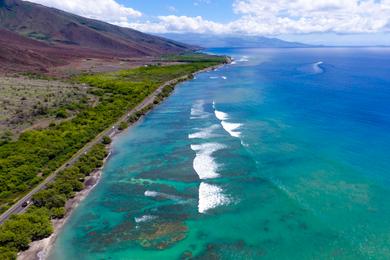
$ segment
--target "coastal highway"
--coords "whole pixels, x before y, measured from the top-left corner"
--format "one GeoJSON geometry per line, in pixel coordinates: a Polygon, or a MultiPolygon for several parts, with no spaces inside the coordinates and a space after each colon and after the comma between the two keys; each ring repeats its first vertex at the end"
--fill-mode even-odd
{"type": "Polygon", "coordinates": [[[187,79],[188,75],[182,77],[174,79],[165,83],[158,88],[138,105],[134,108],[129,111],[116,122],[115,124],[103,131],[76,153],[71,158],[55,171],[51,174],[43,181],[0,216],[0,224],[7,220],[11,215],[25,212],[30,205],[31,200],[34,194],[44,189],[46,185],[53,181],[60,172],[67,168],[72,166],[82,155],[86,153],[96,144],[100,142],[104,136],[108,136],[112,137],[119,132],[118,127],[120,123],[127,120],[127,119],[138,111],[152,104],[157,95],[160,94],[164,87],[169,85],[178,83],[179,81],[187,79]],[[22,205],[27,203],[27,206],[23,207],[22,205]]]}

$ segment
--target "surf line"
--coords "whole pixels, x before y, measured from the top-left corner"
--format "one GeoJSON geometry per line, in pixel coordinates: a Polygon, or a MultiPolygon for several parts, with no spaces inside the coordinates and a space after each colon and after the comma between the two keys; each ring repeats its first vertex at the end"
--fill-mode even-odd
{"type": "Polygon", "coordinates": [[[232,137],[239,138],[241,137],[241,133],[239,130],[242,126],[244,124],[238,123],[233,123],[226,121],[230,118],[228,114],[224,112],[220,111],[216,109],[215,101],[213,101],[213,105],[214,111],[216,117],[221,123],[221,124],[225,131],[229,133],[232,137]]]}

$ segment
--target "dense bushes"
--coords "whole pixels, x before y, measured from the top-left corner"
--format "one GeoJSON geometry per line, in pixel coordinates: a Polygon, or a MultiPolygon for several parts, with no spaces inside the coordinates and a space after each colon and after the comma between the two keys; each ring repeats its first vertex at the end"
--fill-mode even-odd
{"type": "Polygon", "coordinates": [[[103,144],[107,145],[111,143],[112,141],[110,137],[108,136],[103,136],[102,140],[103,144]]]}
{"type": "Polygon", "coordinates": [[[118,127],[118,130],[122,131],[123,130],[127,128],[128,127],[128,123],[124,122],[121,122],[118,127]]]}
{"type": "Polygon", "coordinates": [[[49,215],[49,211],[45,208],[31,208],[28,212],[20,215],[14,215],[0,227],[0,259],[15,259],[18,251],[27,249],[32,241],[42,239],[49,236],[53,230],[50,220],[49,215]]]}
{"type": "Polygon", "coordinates": [[[59,173],[54,182],[49,185],[46,189],[39,192],[33,196],[33,206],[29,209],[27,213],[13,216],[0,227],[0,259],[14,259],[18,251],[27,249],[29,244],[33,241],[47,237],[53,232],[50,219],[61,218],[65,215],[65,205],[66,201],[74,196],[75,192],[82,190],[84,178],[94,170],[102,165],[103,160],[107,155],[104,144],[99,144],[94,147],[76,163],[71,167],[59,173]]]}

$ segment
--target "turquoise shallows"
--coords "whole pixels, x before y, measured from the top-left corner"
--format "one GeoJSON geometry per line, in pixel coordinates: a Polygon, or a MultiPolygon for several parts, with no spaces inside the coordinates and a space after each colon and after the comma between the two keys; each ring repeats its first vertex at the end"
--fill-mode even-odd
{"type": "Polygon", "coordinates": [[[182,83],[168,100],[115,140],[111,157],[105,166],[101,181],[75,211],[62,231],[50,255],[50,259],[303,259],[390,259],[390,49],[372,48],[364,49],[318,48],[314,49],[214,49],[209,52],[231,55],[236,61],[218,70],[200,74],[194,80],[182,83]]]}

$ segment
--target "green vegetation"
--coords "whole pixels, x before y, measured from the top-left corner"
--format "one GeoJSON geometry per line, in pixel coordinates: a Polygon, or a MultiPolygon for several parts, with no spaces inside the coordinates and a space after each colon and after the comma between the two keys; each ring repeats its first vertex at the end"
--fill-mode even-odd
{"type": "Polygon", "coordinates": [[[30,208],[27,213],[19,215],[14,215],[0,227],[0,259],[16,259],[16,255],[18,251],[27,249],[30,243],[35,240],[39,240],[49,236],[53,231],[49,216],[49,211],[44,208],[30,208]]]}
{"type": "Polygon", "coordinates": [[[127,128],[128,128],[128,123],[124,122],[121,122],[118,127],[118,130],[121,131],[127,128]]]}
{"type": "Polygon", "coordinates": [[[227,61],[228,57],[223,57],[215,55],[209,55],[201,53],[185,53],[187,54],[177,55],[166,55],[162,57],[162,60],[165,61],[187,62],[193,63],[196,62],[212,62],[223,63],[227,61]]]}
{"type": "Polygon", "coordinates": [[[86,155],[82,156],[78,162],[69,168],[59,173],[54,182],[49,185],[46,189],[39,192],[33,196],[33,206],[28,209],[27,213],[18,215],[14,215],[0,227],[0,259],[15,259],[17,252],[28,248],[29,244],[33,241],[42,239],[49,236],[53,231],[50,219],[61,218],[65,215],[65,205],[66,201],[74,196],[76,192],[81,191],[84,187],[84,180],[93,170],[102,166],[104,158],[108,155],[103,144],[98,144],[91,149],[86,155]]]}
{"type": "MultiPolygon", "coordinates": [[[[79,113],[69,120],[56,123],[51,122],[46,129],[25,131],[17,141],[12,141],[8,132],[1,137],[0,152],[0,212],[5,211],[12,203],[60,166],[70,159],[72,155],[101,132],[111,126],[127,111],[133,108],[164,83],[179,78],[183,80],[191,78],[193,73],[202,69],[226,62],[226,58],[213,56],[208,59],[204,56],[195,55],[198,57],[179,56],[186,64],[163,66],[151,66],[111,73],[106,73],[91,75],[82,75],[72,80],[77,83],[85,83],[93,87],[89,89],[92,94],[99,97],[99,102],[93,106],[86,106],[87,99],[80,100],[80,102],[70,103],[53,111],[53,115],[59,118],[66,117],[68,112],[79,109],[79,113]]],[[[65,205],[67,201],[84,188],[84,179],[94,170],[102,166],[104,158],[108,155],[104,145],[111,142],[110,137],[106,136],[102,138],[102,144],[95,145],[89,152],[81,157],[78,162],[58,174],[54,182],[50,183],[45,189],[35,194],[32,199],[33,204],[26,213],[12,217],[0,227],[0,259],[15,259],[18,251],[26,249],[31,241],[38,240],[49,236],[52,232],[51,219],[62,218],[66,212],[65,205]]],[[[154,100],[154,104],[158,104],[168,96],[174,89],[174,84],[164,86],[161,92],[154,100]]],[[[133,123],[148,112],[153,107],[153,103],[128,118],[129,123],[133,123]]],[[[119,130],[128,128],[128,122],[123,122],[119,126],[119,130]]],[[[179,58],[173,56],[168,59],[174,60],[179,58]]]]}
{"type": "MultiPolygon", "coordinates": [[[[93,94],[99,96],[99,103],[92,107],[88,106],[70,120],[61,122],[41,130],[33,130],[22,133],[17,141],[5,142],[0,147],[0,212],[5,211],[9,205],[13,204],[17,199],[36,185],[45,177],[67,161],[75,153],[98,134],[112,125],[127,111],[133,108],[165,82],[185,76],[191,77],[192,73],[227,61],[223,56],[217,59],[213,56],[210,60],[197,60],[184,64],[164,66],[151,66],[111,73],[78,76],[72,80],[78,83],[85,83],[93,87],[93,94]]],[[[128,122],[133,122],[148,111],[148,107],[131,118],[128,122]]],[[[157,102],[161,101],[173,88],[172,86],[164,89],[157,102]]],[[[61,197],[51,202],[56,205],[61,203],[61,197]]]]}
{"type": "Polygon", "coordinates": [[[106,145],[110,144],[112,141],[110,137],[108,136],[104,136],[102,139],[102,143],[106,145]]]}
{"type": "Polygon", "coordinates": [[[74,84],[66,83],[54,80],[48,80],[44,76],[26,73],[24,77],[0,77],[0,138],[5,140],[0,141],[0,145],[6,141],[11,141],[17,138],[19,134],[28,129],[45,128],[52,122],[59,121],[72,117],[81,111],[97,102],[97,97],[87,92],[94,90],[89,87],[79,84],[74,84]]]}

